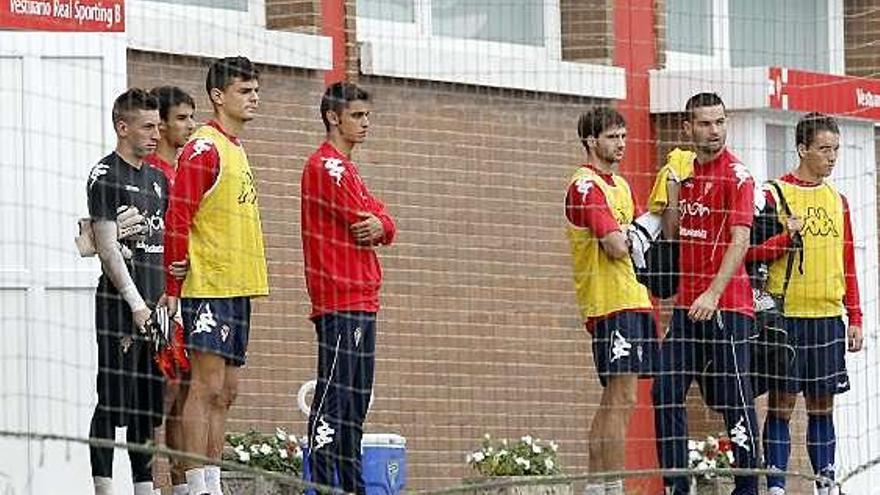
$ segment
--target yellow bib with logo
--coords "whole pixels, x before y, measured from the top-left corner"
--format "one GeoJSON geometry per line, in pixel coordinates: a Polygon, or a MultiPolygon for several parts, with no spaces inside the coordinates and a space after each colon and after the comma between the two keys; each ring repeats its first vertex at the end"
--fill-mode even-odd
{"type": "Polygon", "coordinates": [[[190,268],[182,288],[182,297],[218,298],[268,295],[267,271],[255,181],[243,148],[231,141],[217,129],[209,125],[203,125],[193,133],[191,140],[200,139],[210,141],[217,150],[219,157],[219,175],[214,185],[202,198],[190,229],[188,249],[190,268]]]}
{"type": "MultiPolygon", "coordinates": [[[[584,320],[603,316],[623,310],[652,308],[651,302],[646,288],[637,281],[631,258],[611,259],[601,247],[600,240],[589,230],[570,225],[566,228],[572,255],[577,304],[584,320]]],[[[633,220],[635,210],[629,185],[621,176],[613,175],[614,186],[610,185],[594,171],[586,167],[581,167],[572,176],[570,184],[586,185],[590,183],[604,193],[608,205],[616,221],[625,229],[633,220]]]]}
{"type": "MultiPolygon", "coordinates": [[[[777,181],[793,215],[804,219],[803,240],[803,274],[798,269],[799,255],[794,252],[795,259],[789,285],[784,296],[785,302],[785,316],[814,318],[840,316],[844,313],[843,299],[845,292],[844,257],[844,207],[842,198],[832,185],[825,183],[819,186],[808,187],[777,181]]],[[[788,254],[772,262],[770,266],[768,281],[768,292],[778,295],[782,293],[788,257],[788,254]]],[[[779,214],[779,220],[784,226],[787,218],[782,210],[780,201],[775,192],[771,187],[779,214]]]]}

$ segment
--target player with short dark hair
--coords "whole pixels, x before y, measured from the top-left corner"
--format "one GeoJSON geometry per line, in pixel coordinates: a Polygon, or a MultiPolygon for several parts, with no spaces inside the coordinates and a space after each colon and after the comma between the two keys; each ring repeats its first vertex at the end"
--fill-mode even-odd
{"type": "Polygon", "coordinates": [[[326,89],[320,105],[322,119],[328,131],[326,140],[308,160],[303,170],[301,225],[307,287],[312,304],[311,319],[315,326],[318,343],[317,384],[308,425],[309,459],[313,483],[333,486],[335,478],[346,492],[364,495],[360,444],[372,391],[375,361],[376,318],[378,310],[382,273],[375,247],[391,244],[397,228],[382,203],[369,192],[351,156],[352,150],[366,139],[371,111],[370,95],[355,84],[340,82],[331,85],[326,89]]]}
{"type": "MultiPolygon", "coordinates": [[[[828,481],[834,479],[836,437],[833,418],[834,396],[850,389],[845,360],[846,351],[857,352],[862,348],[862,321],[849,205],[846,199],[828,179],[837,162],[841,132],[834,117],[812,112],[798,121],[795,132],[799,163],[796,169],[775,181],[783,197],[768,184],[764,192],[766,202],[761,217],[768,217],[777,234],[750,250],[748,261],[769,261],[767,291],[781,304],[789,343],[795,349],[795,357],[785,375],[771,380],[763,437],[766,463],[769,469],[787,470],[791,447],[789,423],[799,393],[803,393],[807,412],[806,446],[814,473],[827,479],[817,484],[818,495],[837,493],[828,481]],[[801,258],[791,249],[796,233],[802,242],[801,258]],[[784,200],[790,214],[779,206],[784,200]],[[847,313],[848,330],[841,317],[847,313]]],[[[785,476],[772,475],[767,478],[768,492],[773,495],[785,494],[785,476]]]]}
{"type": "MultiPolygon", "coordinates": [[[[658,448],[661,468],[688,468],[686,394],[693,380],[698,380],[706,404],[722,414],[730,437],[737,468],[757,468],[756,416],[749,372],[750,368],[749,338],[752,333],[754,308],[751,287],[743,262],[749,246],[754,210],[754,182],[748,170],[726,147],[727,117],[723,101],[715,93],[700,93],[690,98],[685,107],[684,131],[693,145],[692,173],[674,184],[676,190],[665,207],[664,222],[677,227],[680,271],[677,299],[668,331],[661,344],[659,365],[653,391],[658,448]]],[[[757,476],[736,476],[734,495],[757,495],[757,476]]],[[[665,482],[678,495],[689,494],[688,477],[667,475],[665,482]]]]}
{"type": "MultiPolygon", "coordinates": [[[[160,86],[150,91],[159,100],[160,138],[156,152],[147,156],[145,160],[152,166],[162,171],[165,175],[170,187],[173,187],[176,176],[178,154],[189,138],[196,126],[194,118],[195,102],[187,92],[177,86],[160,86]]],[[[182,324],[179,315],[174,315],[173,333],[168,339],[169,345],[164,346],[156,357],[156,362],[166,379],[165,396],[164,400],[166,420],[165,435],[165,443],[171,450],[184,450],[181,416],[188,389],[189,360],[186,354],[182,324]]],[[[172,495],[189,495],[182,463],[177,459],[171,459],[171,467],[172,495]]]]}
{"type": "MultiPolygon", "coordinates": [[[[578,133],[587,155],[587,162],[576,170],[570,179],[565,202],[566,217],[569,223],[567,230],[572,255],[577,303],[587,331],[591,334],[594,364],[604,391],[590,428],[589,469],[595,473],[624,471],[626,431],[636,398],[638,376],[649,374],[656,354],[656,335],[650,299],[646,288],[637,281],[627,239],[627,231],[638,214],[633,194],[627,182],[617,170],[626,148],[626,124],[621,114],[609,107],[597,107],[583,114],[578,121],[578,133]]],[[[618,478],[587,486],[585,495],[615,495],[624,493],[623,480],[618,478]]]]}
{"type": "MultiPolygon", "coordinates": [[[[161,422],[162,410],[163,381],[153,365],[153,350],[147,330],[152,311],[159,303],[164,290],[163,259],[164,214],[167,208],[168,188],[164,174],[145,164],[144,158],[155,150],[159,139],[159,104],[155,97],[142,89],[132,88],[116,98],[112,112],[117,144],[115,151],[102,159],[91,171],[87,186],[88,205],[96,250],[102,266],[96,294],[95,310],[98,352],[97,403],[90,427],[90,438],[114,441],[116,426],[126,426],[128,443],[145,444],[152,436],[153,427],[161,422]],[[134,206],[144,217],[145,227],[140,234],[119,241],[117,220],[120,210],[134,206]],[[124,258],[118,241],[131,253],[130,259],[124,258]]],[[[96,495],[112,494],[113,448],[90,446],[90,458],[96,495]]],[[[152,495],[151,454],[129,451],[135,495],[152,495]]]]}
{"type": "MultiPolygon", "coordinates": [[[[247,123],[255,117],[259,102],[259,71],[246,57],[230,57],[214,61],[206,76],[206,88],[213,107],[214,118],[196,130],[181,151],[169,210],[165,260],[169,270],[166,279],[169,307],[175,310],[179,297],[191,367],[189,392],[183,410],[183,436],[186,451],[219,460],[223,449],[228,410],[236,398],[240,369],[245,363],[250,328],[251,298],[268,295],[267,272],[255,179],[239,136],[247,123]],[[182,283],[170,269],[171,263],[188,261],[188,271],[182,283]]],[[[192,495],[221,495],[220,468],[185,460],[187,484],[192,495]]]]}

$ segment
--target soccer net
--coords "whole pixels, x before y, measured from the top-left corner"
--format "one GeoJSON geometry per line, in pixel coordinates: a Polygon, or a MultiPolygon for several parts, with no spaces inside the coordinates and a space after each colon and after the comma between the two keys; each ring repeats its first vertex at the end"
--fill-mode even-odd
{"type": "MultiPolygon", "coordinates": [[[[775,1],[374,0],[323,1],[241,0],[104,0],[125,14],[124,32],[100,13],[101,2],[81,1],[69,19],[49,2],[31,1],[0,5],[0,218],[5,219],[0,251],[0,494],[94,493],[89,445],[106,445],[89,430],[96,403],[99,366],[95,297],[102,263],[76,252],[77,219],[88,216],[86,193],[93,167],[117,145],[110,112],[115,98],[129,87],[177,86],[193,97],[199,125],[213,118],[204,78],[214,58],[245,55],[260,67],[260,109],[240,134],[256,184],[270,295],[253,301],[247,357],[225,428],[223,476],[226,492],[302,478],[304,450],[309,450],[308,419],[319,351],[304,271],[303,235],[332,239],[328,231],[301,232],[302,176],[306,162],[326,138],[319,107],[330,73],[358,83],[372,95],[369,134],[351,156],[368,191],[383,202],[399,229],[392,245],[375,248],[384,272],[375,338],[375,372],[362,452],[364,473],[396,489],[441,491],[476,482],[534,484],[547,479],[503,477],[534,474],[554,477],[556,489],[583,491],[607,470],[595,468],[596,444],[614,451],[612,430],[590,430],[597,413],[609,411],[597,373],[593,343],[578,304],[565,201],[573,173],[588,160],[578,133],[578,118],[590,108],[610,104],[626,118],[626,148],[619,169],[635,196],[633,217],[647,210],[654,181],[672,149],[695,150],[695,138],[686,132],[685,101],[695,93],[714,92],[725,102],[726,145],[758,186],[754,197],[763,203],[762,184],[794,172],[800,162],[795,125],[809,111],[833,116],[839,128],[839,150],[829,181],[846,198],[863,323],[863,350],[845,355],[848,392],[834,396],[834,473],[846,493],[870,493],[880,480],[878,316],[877,176],[878,66],[872,54],[880,12],[868,2],[844,0],[775,1]],[[49,17],[60,32],[44,32],[49,17]]],[[[693,373],[729,381],[686,390],[687,429],[672,429],[684,450],[684,474],[701,490],[728,490],[729,471],[708,480],[704,470],[728,466],[718,459],[738,436],[703,399],[741,393],[729,380],[752,374],[705,367],[693,373]]],[[[654,413],[672,406],[669,389],[657,392],[664,404],[655,409],[651,380],[640,380],[623,441],[624,470],[608,477],[626,479],[627,492],[655,495],[663,490],[654,413]]],[[[155,488],[172,493],[165,426],[159,426],[147,444],[130,444],[124,428],[117,429],[112,479],[117,493],[133,492],[127,446],[135,452],[157,452],[151,467],[155,488]]],[[[795,286],[803,307],[848,320],[843,305],[810,298],[845,290],[844,261],[829,255],[816,261],[807,247],[802,267],[827,273],[827,283],[795,286]]],[[[813,493],[813,470],[807,447],[809,419],[801,394],[791,415],[787,493],[813,493]]],[[[812,208],[800,184],[792,208],[804,212],[806,242],[821,238],[828,250],[843,249],[845,228],[832,200],[812,208]]],[[[585,279],[602,277],[589,301],[612,305],[625,283],[605,267],[606,247],[587,235],[595,260],[581,267],[585,279]]],[[[753,445],[761,490],[765,489],[763,436],[769,396],[754,398],[753,445]]],[[[704,353],[714,334],[686,329],[680,354],[708,366],[704,353]]],[[[162,391],[146,395],[153,407],[120,407],[119,414],[168,420],[162,391]]],[[[652,299],[649,314],[662,337],[673,320],[674,299],[652,299]]],[[[814,344],[804,368],[827,369],[837,344],[814,344]]],[[[707,229],[705,240],[689,235],[709,260],[721,258],[707,229]]],[[[703,181],[701,195],[708,199],[688,215],[700,214],[722,184],[703,181]]],[[[608,339],[606,365],[624,348],[608,339]]],[[[161,374],[148,371],[146,383],[164,384],[161,374]]],[[[675,366],[660,372],[668,378],[684,376],[675,366]]],[[[674,270],[686,284],[698,277],[674,270]]]]}

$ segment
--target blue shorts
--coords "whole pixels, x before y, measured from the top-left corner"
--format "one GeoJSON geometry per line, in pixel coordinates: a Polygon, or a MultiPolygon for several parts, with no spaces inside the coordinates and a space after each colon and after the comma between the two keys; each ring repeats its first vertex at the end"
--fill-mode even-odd
{"type": "Polygon", "coordinates": [[[181,308],[187,349],[218,355],[226,359],[227,363],[236,366],[243,366],[246,361],[246,354],[249,337],[251,305],[249,297],[236,297],[232,298],[181,298],[181,308]]]}
{"type": "Polygon", "coordinates": [[[629,374],[636,374],[640,376],[651,376],[658,351],[658,344],[653,316],[650,312],[623,311],[596,321],[593,325],[592,350],[595,367],[602,386],[606,386],[609,376],[629,374]]]}
{"type": "Polygon", "coordinates": [[[771,389],[794,394],[802,392],[808,396],[824,396],[842,393],[850,390],[850,383],[847,372],[845,358],[847,337],[844,322],[839,316],[829,318],[786,318],[785,323],[789,342],[796,352],[786,375],[770,384],[771,389]]]}

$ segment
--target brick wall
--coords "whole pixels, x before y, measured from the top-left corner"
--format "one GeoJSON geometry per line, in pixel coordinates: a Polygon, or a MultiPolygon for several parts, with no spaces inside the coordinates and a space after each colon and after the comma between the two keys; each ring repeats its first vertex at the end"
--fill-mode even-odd
{"type": "Polygon", "coordinates": [[[606,64],[610,64],[613,56],[613,8],[614,0],[560,0],[560,8],[562,39],[562,56],[564,60],[606,64]]]}
{"type": "Polygon", "coordinates": [[[666,58],[665,54],[667,43],[666,39],[667,29],[667,23],[666,4],[667,0],[655,0],[654,4],[655,22],[657,61],[657,67],[661,69],[665,68],[666,58]]]}
{"type": "Polygon", "coordinates": [[[844,0],[844,32],[846,73],[850,75],[869,77],[877,77],[880,73],[880,54],[876,48],[877,41],[880,37],[880,13],[875,2],[868,0],[844,0]]]}
{"type": "Polygon", "coordinates": [[[320,33],[321,21],[321,0],[266,0],[266,20],[268,29],[294,31],[312,34],[320,33]]]}

